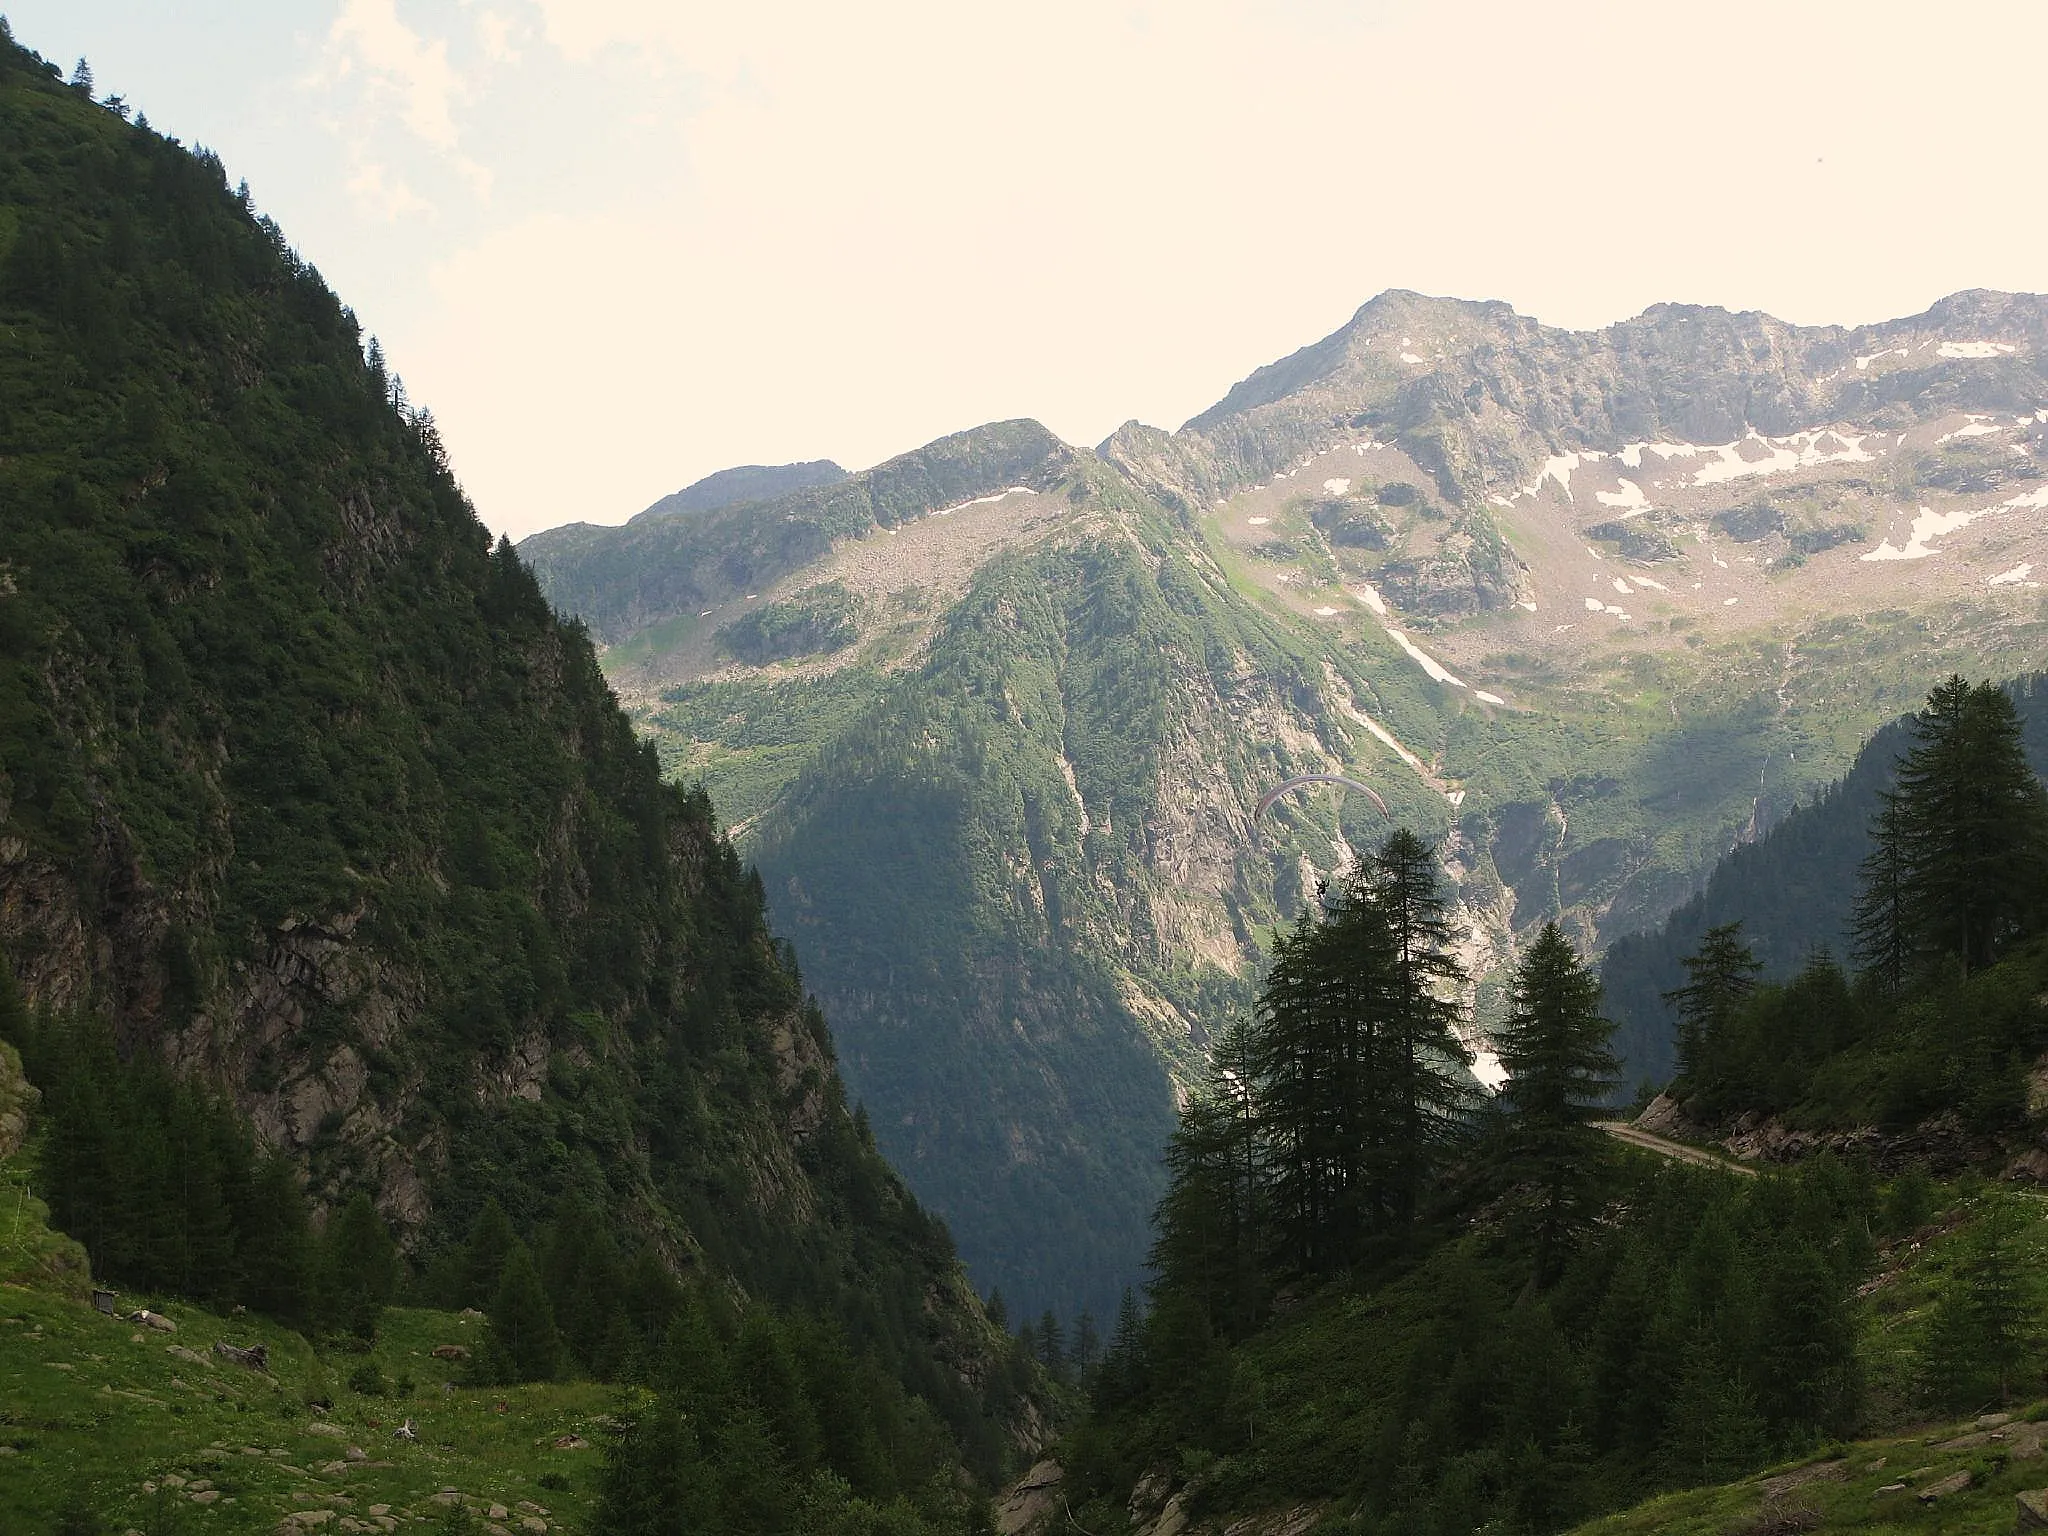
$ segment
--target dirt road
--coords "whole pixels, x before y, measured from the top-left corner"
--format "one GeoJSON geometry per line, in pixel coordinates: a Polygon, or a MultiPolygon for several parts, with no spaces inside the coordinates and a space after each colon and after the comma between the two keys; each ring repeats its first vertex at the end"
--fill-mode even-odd
{"type": "Polygon", "coordinates": [[[1628,1122],[1618,1121],[1595,1122],[1596,1128],[1629,1145],[1677,1161],[1718,1169],[1745,1177],[1757,1177],[1757,1169],[1701,1148],[1669,1139],[1644,1130],[1628,1122]]]}

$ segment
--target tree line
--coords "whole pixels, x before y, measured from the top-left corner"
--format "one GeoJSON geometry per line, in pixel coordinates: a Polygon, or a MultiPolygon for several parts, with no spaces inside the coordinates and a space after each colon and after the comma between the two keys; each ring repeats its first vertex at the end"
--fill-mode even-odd
{"type": "Polygon", "coordinates": [[[1091,1410],[1067,1443],[1083,1521],[1161,1462],[1201,1471],[1203,1494],[1225,1510],[1272,1498],[1344,1497],[1355,1530],[1553,1529],[1653,1490],[1727,1474],[1849,1427],[1862,1400],[1852,1296],[1869,1265],[1881,1198],[1869,1174],[1832,1161],[1763,1181],[1622,1157],[1597,1125],[1618,1078],[1597,978],[1557,924],[1546,925],[1520,955],[1492,1041],[1507,1079],[1490,1097],[1472,1082],[1459,1003],[1466,986],[1432,849],[1404,829],[1391,835],[1279,938],[1256,1012],[1216,1041],[1206,1082],[1190,1095],[1166,1155],[1171,1178],[1157,1215],[1148,1308],[1129,1296],[1090,1384],[1091,1410]]]}
{"type": "Polygon", "coordinates": [[[1472,1056],[1460,1035],[1460,995],[1465,983],[1432,848],[1402,828],[1281,934],[1255,1016],[1228,1029],[1214,1046],[1206,1084],[1189,1098],[1166,1153],[1170,1184],[1158,1210],[1153,1256],[1155,1309],[1186,1308],[1218,1336],[1241,1337],[1261,1322],[1277,1285],[1329,1276],[1398,1252],[1409,1242],[1450,1169],[1485,1183],[1507,1201],[1538,1276],[1547,1278],[1588,1212],[1588,1193],[1605,1161],[1602,1136],[1590,1124],[1614,1088],[1616,1073],[1596,979],[1556,924],[1547,925],[1521,958],[1494,1045],[1508,1081],[1490,1101],[1473,1084],[1472,1056]]]}
{"type": "Polygon", "coordinates": [[[1768,984],[1739,922],[1710,928],[1684,964],[1687,980],[1667,996],[1674,1018],[1679,1069],[1672,1090],[1697,1117],[1710,1121],[1742,1109],[1784,1111],[1801,1104],[1825,1122],[1905,1124],[1947,1107],[1978,1132],[2005,1129],[2025,1116],[2025,1071],[2043,1041],[2036,976],[2048,920],[2048,793],[2027,762],[2021,719],[2007,690],[1953,676],[1932,690],[1873,814],[1856,894],[1850,964],[1817,949],[1794,978],[1768,984]]]}

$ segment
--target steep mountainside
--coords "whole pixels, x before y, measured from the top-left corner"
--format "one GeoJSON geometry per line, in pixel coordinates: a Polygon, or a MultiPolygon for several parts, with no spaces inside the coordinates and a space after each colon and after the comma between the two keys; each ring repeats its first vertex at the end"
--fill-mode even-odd
{"type": "MultiPolygon", "coordinates": [[[[603,664],[678,779],[704,783],[771,874],[770,893],[841,1027],[852,1087],[876,1109],[877,1134],[952,1221],[981,1278],[1038,1305],[1011,1238],[1043,1221],[1002,1206],[1012,1236],[970,1209],[1038,1179],[1034,1094],[1084,1166],[1122,1168],[1132,1109],[1087,1121],[1071,1075],[998,996],[1038,994],[1049,965],[1106,978],[1117,1027],[1177,1071],[1250,996],[1271,926],[1380,825],[1365,799],[1331,788],[1290,794],[1252,826],[1259,795],[1291,772],[1348,772],[1395,799],[1400,816],[1444,839],[1471,964],[1489,979],[1530,926],[1555,915],[1587,946],[1652,925],[1692,894],[1706,869],[1844,771],[1869,732],[1912,707],[1940,671],[2009,677],[2036,665],[2048,623],[2035,575],[2048,424],[2042,299],[1961,294],[1917,318],[1847,332],[1669,305],[1598,333],[1560,332],[1495,306],[1392,293],[1326,340],[1254,376],[1176,434],[1129,425],[1092,453],[1048,445],[1036,479],[999,466],[905,502],[895,522],[852,520],[806,563],[641,623],[630,606],[673,577],[639,525],[529,540],[547,592],[610,640],[603,664]],[[1023,810],[997,815],[993,802],[863,835],[862,869],[898,869],[891,880],[852,878],[814,806],[923,804],[919,740],[976,788],[997,726],[1040,778],[1072,765],[1089,831],[1059,851],[1023,810]],[[900,861],[914,847],[926,866],[975,868],[974,931],[1007,933],[1012,962],[961,961],[932,985],[919,896],[900,861]],[[1107,812],[1117,838],[1142,821],[1135,856],[1111,856],[1079,758],[1056,721],[1102,718],[1113,779],[1149,786],[1132,813],[1107,812]],[[1059,928],[1042,885],[1049,856],[1060,879],[1097,890],[1112,921],[1059,928]],[[1153,587],[1179,628],[1134,632],[1093,656],[1073,635],[1112,634],[1111,609],[1142,610],[1153,587]],[[980,1125],[945,1063],[973,1061],[997,1121],[980,1125]],[[1094,572],[1142,565],[1144,582],[1075,587],[1075,554],[1094,572]],[[1154,922],[1150,910],[1186,885],[1194,920],[1154,922]],[[1275,636],[1286,666],[1246,660],[1250,632],[1275,636]],[[1210,863],[1185,869],[1172,851],[1195,824],[1210,863]],[[1157,660],[1175,679],[1159,709],[1140,681],[1157,660]],[[1022,698],[1058,697],[1025,725],[1022,698]],[[962,673],[970,643],[986,671],[962,673]]],[[[1112,1233],[1155,1186],[1127,1171],[1128,1190],[1041,1206],[1056,1221],[1112,1233]]],[[[729,512],[741,550],[816,523],[807,497],[729,512]]]]}
{"type": "MultiPolygon", "coordinates": [[[[1617,938],[1601,965],[1609,1015],[1618,1025],[1617,1041],[1631,1082],[1663,1082],[1674,1070],[1671,1015],[1662,995],[1685,983],[1684,958],[1696,952],[1707,929],[1739,921],[1767,980],[1787,979],[1816,952],[1825,950],[1847,965],[1852,957],[1851,917],[1861,864],[1869,853],[1869,828],[1910,738],[1904,724],[1894,722],[1871,738],[1845,776],[1796,809],[1752,844],[1735,849],[1716,865],[1702,889],[1653,931],[1617,938]]],[[[2048,772],[2048,678],[2037,673],[2007,684],[2020,713],[2028,756],[2037,774],[2048,772]]]]}
{"type": "Polygon", "coordinates": [[[229,1090],[268,1142],[296,1156],[320,1205],[365,1187],[416,1253],[446,1244],[495,1195],[523,1229],[572,1192],[682,1268],[764,1298],[832,1313],[950,1416],[986,1470],[1005,1436],[1028,1436],[1029,1404],[985,1402],[1001,1342],[966,1286],[943,1229],[911,1200],[847,1108],[826,1026],[766,923],[760,886],[721,836],[705,797],[669,787],[614,702],[586,639],[557,620],[511,547],[492,544],[457,488],[430,424],[365,357],[354,318],[224,179],[220,163],[128,123],[0,38],[0,472],[0,944],[35,1006],[54,1014],[104,1016],[129,1052],[152,1052],[229,1090]]]}

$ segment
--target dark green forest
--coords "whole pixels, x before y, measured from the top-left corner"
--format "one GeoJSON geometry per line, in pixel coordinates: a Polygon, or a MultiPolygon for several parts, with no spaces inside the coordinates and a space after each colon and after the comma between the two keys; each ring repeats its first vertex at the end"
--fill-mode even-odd
{"type": "MultiPolygon", "coordinates": [[[[1788,980],[1820,953],[1847,963],[1854,947],[1854,907],[1859,867],[1869,851],[1872,825],[1910,736],[1908,721],[1901,720],[1874,734],[1845,776],[1764,832],[1755,842],[1736,848],[1714,866],[1703,887],[1655,930],[1618,939],[1602,958],[1601,973],[1626,1069],[1627,1087],[1666,1080],[1676,1068],[1675,1044],[1663,996],[1686,979],[1682,962],[1711,928],[1740,920],[1748,943],[1771,980],[1788,980]]],[[[2037,773],[2048,772],[2048,709],[2039,705],[2048,678],[2036,673],[2005,684],[2018,712],[2027,760],[2037,773]]]]}
{"type": "Polygon", "coordinates": [[[1901,1131],[1946,1112],[1964,1135],[1945,1155],[1952,1164],[1979,1154],[1990,1139],[2022,1129],[2029,1115],[2028,1074],[2048,1038],[2042,1000],[2048,973],[2048,795],[2030,761],[2028,732],[2015,700],[2028,695],[1953,678],[1932,691],[1925,711],[1907,722],[1887,788],[1879,793],[1852,899],[1847,954],[1818,951],[1789,979],[1771,980],[1749,944],[1747,923],[1716,926],[1684,963],[1687,981],[1667,994],[1676,1011],[1677,1074],[1670,1091],[1699,1122],[1712,1125],[1749,1109],[1782,1114],[1795,1126],[1822,1129],[1873,1125],[1901,1131]]]}
{"type": "Polygon", "coordinates": [[[1860,866],[1835,875],[1852,942],[1840,960],[1822,953],[1790,980],[1769,980],[1737,922],[1707,931],[1662,1000],[1679,1070],[1668,1091],[1700,1125],[1771,1112],[1804,1126],[1885,1127],[1905,1134],[1763,1171],[1657,1162],[1608,1139],[1596,1126],[1622,1075],[1598,977],[1553,923],[1522,951],[1495,1041],[1509,1080],[1490,1101],[1464,1087],[1451,1005],[1460,981],[1426,844],[1398,831],[1279,942],[1257,1014],[1219,1043],[1208,1084],[1182,1111],[1156,1222],[1148,1308],[1129,1299],[1066,1452],[1076,1491],[1098,1519],[1146,1477],[1206,1512],[1325,1500],[1321,1531],[1556,1531],[1667,1489],[1715,1484],[1911,1414],[2002,1405],[2042,1385],[2031,1351],[2048,1314],[2021,1241],[2020,1201],[1981,1182],[2031,1125],[2026,1072],[2048,1041],[2048,804],[2012,690],[1951,678],[1879,746],[1890,750],[1860,866]],[[1966,1220],[1942,1291],[1902,1337],[1863,1301],[1880,1265],[1966,1220]],[[1943,1160],[1912,1132],[1937,1116],[1966,1133],[1943,1160]],[[1959,1195],[1972,1215],[1934,1217],[1959,1195]]]}
{"type": "Polygon", "coordinates": [[[23,997],[6,1027],[44,1093],[39,1145],[55,1212],[109,1279],[307,1322],[344,1345],[394,1295],[423,1295],[494,1209],[528,1248],[563,1337],[558,1369],[656,1382],[689,1297],[746,1298],[711,1334],[737,1350],[757,1309],[794,1360],[844,1353],[815,1390],[871,1405],[881,1448],[776,1450],[790,1491],[836,1476],[852,1501],[918,1500],[917,1529],[970,1528],[974,1520],[921,1490],[964,1460],[985,1483],[1011,1454],[1009,1348],[966,1288],[945,1229],[911,1200],[844,1098],[825,1025],[704,797],[668,787],[612,698],[581,629],[558,621],[510,545],[492,542],[462,494],[433,428],[350,313],[207,152],[176,144],[3,39],[0,46],[0,499],[7,531],[0,557],[0,944],[23,997]],[[684,1299],[583,1321],[547,1266],[568,1221],[626,1299],[654,1256],[684,1299]],[[294,1131],[286,1106],[309,1092],[326,1108],[294,1131]],[[546,1064],[513,1092],[520,1060],[546,1064]]]}

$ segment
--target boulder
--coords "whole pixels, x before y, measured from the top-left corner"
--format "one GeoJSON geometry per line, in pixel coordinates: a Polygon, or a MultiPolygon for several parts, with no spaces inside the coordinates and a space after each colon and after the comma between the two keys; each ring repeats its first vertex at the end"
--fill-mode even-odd
{"type": "Polygon", "coordinates": [[[175,1333],[177,1329],[175,1323],[162,1315],[143,1308],[130,1314],[128,1321],[163,1333],[175,1333]]]}
{"type": "Polygon", "coordinates": [[[2015,1532],[2048,1531],[2048,1488],[2020,1492],[2016,1497],[2015,1532]]]}
{"type": "Polygon", "coordinates": [[[249,1369],[268,1374],[267,1346],[260,1342],[249,1347],[237,1347],[225,1341],[217,1341],[213,1347],[215,1354],[249,1369]]]}
{"type": "Polygon", "coordinates": [[[1973,1474],[1965,1468],[1919,1490],[1917,1497],[1921,1503],[1931,1503],[1948,1496],[1966,1490],[1973,1483],[1973,1474]]]}

